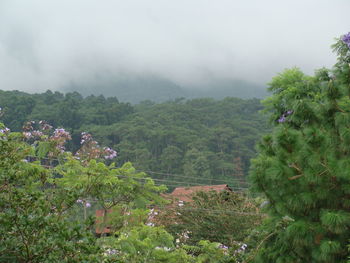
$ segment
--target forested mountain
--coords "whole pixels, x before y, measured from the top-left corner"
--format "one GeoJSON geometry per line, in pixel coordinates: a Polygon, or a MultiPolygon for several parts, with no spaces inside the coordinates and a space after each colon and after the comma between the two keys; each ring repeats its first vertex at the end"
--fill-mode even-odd
{"type": "Polygon", "coordinates": [[[63,127],[70,131],[73,138],[69,146],[72,150],[79,148],[80,142],[80,134],[84,131],[91,133],[102,145],[111,147],[117,150],[118,156],[116,160],[119,166],[130,160],[138,170],[149,171],[152,177],[169,186],[200,184],[214,184],[233,183],[247,174],[250,160],[255,154],[254,146],[261,135],[267,132],[268,128],[265,118],[257,112],[262,108],[259,99],[249,99],[227,98],[220,100],[205,98],[189,100],[179,99],[158,104],[150,101],[144,101],[136,105],[120,102],[114,97],[93,96],[84,97],[76,92],[64,94],[50,91],[40,94],[31,94],[15,91],[0,91],[0,105],[3,109],[4,113],[2,120],[12,130],[19,131],[26,120],[45,120],[55,127],[63,127]]]}
{"type": "Polygon", "coordinates": [[[222,99],[226,97],[235,97],[247,99],[252,98],[263,98],[267,96],[266,88],[260,85],[250,82],[242,80],[222,79],[217,79],[213,77],[208,77],[209,79],[200,84],[179,84],[169,79],[153,75],[145,75],[123,74],[121,73],[113,76],[106,74],[98,74],[94,77],[83,83],[77,82],[73,82],[63,88],[67,92],[77,91],[86,96],[93,94],[97,95],[102,93],[106,96],[117,96],[119,101],[135,103],[138,103],[144,100],[151,100],[157,102],[163,102],[181,97],[184,97],[188,99],[209,97],[217,99],[222,99]]]}

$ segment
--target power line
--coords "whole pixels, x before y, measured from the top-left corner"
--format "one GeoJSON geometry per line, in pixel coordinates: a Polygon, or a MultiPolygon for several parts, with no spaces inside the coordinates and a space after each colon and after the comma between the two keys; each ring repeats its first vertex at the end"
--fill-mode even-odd
{"type": "MultiPolygon", "coordinates": [[[[233,178],[228,178],[228,180],[220,179],[205,178],[201,177],[190,176],[186,176],[178,174],[167,173],[159,172],[148,170],[144,171],[146,170],[135,169],[135,171],[142,172],[150,174],[155,174],[168,176],[175,177],[187,178],[191,179],[202,180],[214,181],[218,182],[222,182],[224,183],[228,181],[236,181],[249,184],[248,182],[243,179],[233,178]]],[[[60,161],[60,159],[43,157],[44,158],[40,158],[35,156],[28,156],[26,157],[35,158],[39,158],[39,160],[45,160],[56,161],[60,161]]],[[[68,160],[66,159],[62,159],[66,161],[68,160]]],[[[117,168],[112,168],[115,169],[119,169],[117,168]]]]}
{"type": "MultiPolygon", "coordinates": [[[[149,177],[137,177],[121,175],[116,175],[114,176],[125,178],[137,179],[142,180],[152,180],[154,181],[176,183],[183,185],[189,184],[193,184],[190,186],[208,186],[207,184],[203,184],[193,183],[189,182],[177,181],[162,179],[156,179],[149,177]]],[[[241,189],[246,190],[250,188],[246,187],[248,188],[239,187],[236,187],[236,189],[241,189]]],[[[180,185],[174,185],[166,184],[170,186],[174,186],[178,187],[180,185]]],[[[156,185],[159,186],[161,185],[156,185]]]]}
{"type": "MultiPolygon", "coordinates": [[[[233,190],[238,191],[246,191],[250,189],[248,188],[232,187],[231,187],[229,187],[233,190]]],[[[175,188],[178,187],[187,187],[182,185],[184,184],[181,185],[177,185],[169,184],[167,182],[166,186],[175,187],[175,188]]],[[[200,185],[192,185],[195,186],[202,186],[200,185]]],[[[155,186],[162,186],[159,184],[157,185],[155,186]]],[[[209,185],[204,185],[207,186],[209,185]]],[[[191,187],[193,186],[188,186],[191,187]]],[[[210,184],[209,186],[211,186],[210,184]]]]}
{"type": "Polygon", "coordinates": [[[260,213],[246,212],[234,211],[219,209],[213,209],[195,208],[181,208],[178,210],[177,211],[181,212],[181,210],[188,211],[201,211],[215,213],[220,213],[236,215],[238,214],[241,215],[264,215],[260,213]]]}
{"type": "MultiPolygon", "coordinates": [[[[145,171],[136,169],[136,171],[148,173],[153,174],[163,175],[167,176],[176,177],[187,178],[191,178],[201,180],[207,180],[221,182],[226,182],[228,181],[223,179],[217,179],[205,178],[189,176],[185,176],[177,174],[164,173],[160,172],[148,171],[150,170],[145,171]]],[[[228,180],[232,180],[237,181],[244,183],[248,183],[243,179],[233,178],[229,178],[228,180]]]]}
{"type": "MultiPolygon", "coordinates": [[[[116,175],[114,176],[120,177],[136,179],[143,180],[147,180],[151,179],[154,181],[163,182],[169,186],[176,187],[180,186],[178,185],[174,185],[168,184],[168,182],[173,183],[177,183],[181,185],[200,186],[207,186],[208,184],[199,183],[193,182],[177,181],[166,179],[160,179],[149,177],[136,177],[130,176],[116,175]]],[[[177,176],[177,177],[194,179],[198,180],[202,180],[204,179],[214,181],[221,181],[226,183],[227,185],[227,181],[217,179],[203,178],[184,176],[176,174],[163,173],[151,171],[144,171],[136,169],[135,170],[135,171],[147,173],[151,173],[155,174],[166,175],[177,176]]],[[[59,161],[61,160],[54,158],[46,158],[48,157],[41,158],[34,156],[28,156],[26,157],[32,158],[36,158],[40,160],[59,161]]],[[[237,189],[246,190],[250,187],[231,187],[237,189]]],[[[39,164],[42,166],[46,168],[53,168],[53,167],[49,165],[39,164]]],[[[120,169],[118,168],[111,168],[114,169],[120,169]]],[[[68,160],[66,159],[62,159],[66,161],[68,160]]]]}

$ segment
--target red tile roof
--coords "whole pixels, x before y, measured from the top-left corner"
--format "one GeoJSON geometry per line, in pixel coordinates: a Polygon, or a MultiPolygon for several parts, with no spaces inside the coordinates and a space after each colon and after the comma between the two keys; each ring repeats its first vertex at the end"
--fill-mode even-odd
{"type": "MultiPolygon", "coordinates": [[[[98,234],[106,233],[110,233],[111,231],[110,227],[107,226],[105,227],[102,226],[105,210],[101,209],[103,210],[96,210],[96,218],[95,225],[96,223],[95,229],[95,233],[98,234]]],[[[112,212],[111,211],[111,210],[107,210],[107,214],[112,212]]]]}
{"type": "Polygon", "coordinates": [[[200,186],[182,187],[178,187],[174,189],[174,191],[170,194],[167,196],[169,197],[183,201],[188,202],[192,201],[192,196],[197,192],[204,191],[202,192],[216,191],[214,192],[228,191],[232,191],[232,189],[228,187],[227,183],[222,185],[214,185],[200,186]]]}
{"type": "MultiPolygon", "coordinates": [[[[217,192],[226,191],[232,191],[232,189],[228,187],[227,183],[222,185],[215,185],[199,186],[183,187],[179,187],[175,188],[173,192],[169,194],[161,194],[162,197],[172,200],[172,205],[171,205],[167,207],[171,207],[173,204],[174,206],[174,201],[179,200],[177,201],[191,202],[194,194],[201,191],[208,192],[213,191],[217,192]]],[[[107,226],[105,227],[102,226],[103,219],[105,210],[96,210],[96,222],[95,220],[96,226],[95,231],[97,235],[111,233],[111,228],[107,226]]],[[[108,215],[113,210],[107,210],[107,217],[108,215]]]]}

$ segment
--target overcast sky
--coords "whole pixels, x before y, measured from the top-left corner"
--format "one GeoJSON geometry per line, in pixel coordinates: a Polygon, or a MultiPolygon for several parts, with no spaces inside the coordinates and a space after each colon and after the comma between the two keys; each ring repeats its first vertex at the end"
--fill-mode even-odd
{"type": "Polygon", "coordinates": [[[248,80],[261,84],[268,82],[272,76],[288,67],[298,66],[307,73],[312,73],[315,68],[330,66],[336,61],[330,49],[335,37],[350,31],[350,0],[173,0],[0,0],[0,89],[31,91],[57,90],[70,82],[84,82],[99,73],[114,74],[121,72],[140,74],[153,74],[170,79],[181,85],[196,84],[206,81],[210,78],[227,78],[248,80]]]}

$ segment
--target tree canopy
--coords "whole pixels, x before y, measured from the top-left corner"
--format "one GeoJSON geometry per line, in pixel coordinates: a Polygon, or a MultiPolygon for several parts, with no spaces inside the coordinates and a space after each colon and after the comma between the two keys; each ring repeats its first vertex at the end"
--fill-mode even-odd
{"type": "Polygon", "coordinates": [[[149,174],[156,180],[166,180],[170,188],[180,185],[228,183],[232,186],[247,187],[238,183],[247,174],[251,158],[256,155],[255,145],[261,135],[270,130],[265,119],[259,112],[263,107],[257,99],[246,100],[235,98],[226,98],[222,100],[217,100],[206,98],[189,100],[179,99],[158,104],[148,101],[135,105],[120,102],[114,97],[93,96],[83,97],[77,92],[64,94],[50,91],[40,94],[28,94],[16,91],[0,91],[0,105],[3,109],[3,121],[12,131],[20,131],[26,121],[37,121],[44,120],[49,124],[56,127],[63,127],[71,133],[72,140],[66,145],[67,149],[74,151],[80,148],[80,138],[82,132],[89,132],[104,146],[112,147],[118,151],[117,163],[119,167],[130,160],[137,170],[157,172],[149,174]],[[182,177],[173,176],[174,174],[182,177]]]}
{"type": "Polygon", "coordinates": [[[316,71],[315,76],[308,76],[304,74],[297,68],[287,70],[275,77],[270,84],[271,97],[265,100],[266,110],[271,113],[271,121],[275,126],[271,134],[264,136],[259,146],[259,156],[254,159],[251,174],[251,180],[256,190],[263,193],[269,201],[267,209],[270,215],[269,224],[270,232],[264,246],[255,262],[346,262],[347,254],[347,246],[350,236],[350,194],[350,106],[349,102],[350,94],[350,52],[347,42],[340,40],[333,47],[338,55],[338,61],[332,70],[323,69],[316,71]]]}

